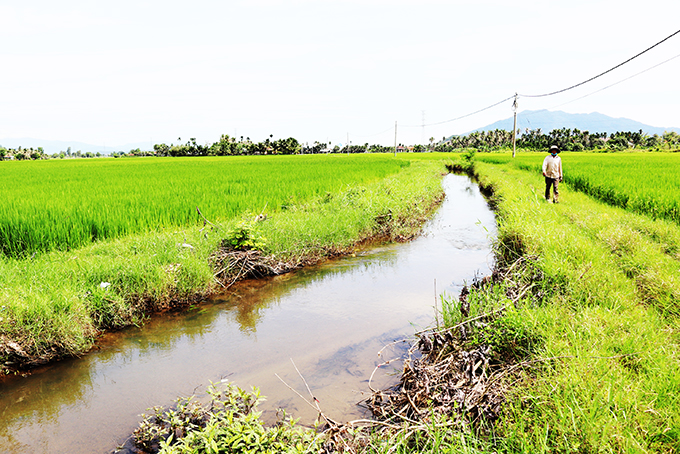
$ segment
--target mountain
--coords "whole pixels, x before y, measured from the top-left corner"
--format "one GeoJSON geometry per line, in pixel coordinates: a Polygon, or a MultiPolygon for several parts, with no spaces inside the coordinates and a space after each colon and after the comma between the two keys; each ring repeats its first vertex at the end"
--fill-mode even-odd
{"type": "MultiPolygon", "coordinates": [[[[538,110],[534,111],[523,111],[517,114],[517,127],[520,132],[529,129],[534,130],[540,128],[545,134],[554,129],[566,128],[571,129],[578,129],[582,131],[614,133],[621,131],[637,131],[641,130],[649,135],[656,134],[660,135],[667,131],[674,131],[680,133],[680,128],[668,127],[658,127],[647,125],[627,118],[614,118],[595,112],[587,114],[573,114],[560,111],[538,110]]],[[[501,129],[512,131],[514,118],[510,117],[469,132],[480,131],[486,131],[501,129]]]]}
{"type": "Polygon", "coordinates": [[[154,149],[149,142],[137,143],[132,143],[121,145],[95,145],[73,141],[60,141],[26,138],[7,138],[5,139],[0,139],[0,146],[15,149],[19,147],[36,149],[41,146],[46,154],[53,154],[65,151],[70,147],[73,153],[79,150],[83,153],[90,152],[94,153],[109,154],[115,151],[128,151],[139,148],[146,151],[154,149]]]}

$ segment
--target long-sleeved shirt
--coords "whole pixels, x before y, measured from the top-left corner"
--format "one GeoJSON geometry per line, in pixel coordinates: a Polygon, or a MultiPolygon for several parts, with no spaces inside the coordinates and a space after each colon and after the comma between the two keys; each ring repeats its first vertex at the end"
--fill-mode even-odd
{"type": "Polygon", "coordinates": [[[543,174],[549,178],[560,179],[563,177],[561,160],[559,156],[548,155],[543,161],[542,170],[543,174]]]}

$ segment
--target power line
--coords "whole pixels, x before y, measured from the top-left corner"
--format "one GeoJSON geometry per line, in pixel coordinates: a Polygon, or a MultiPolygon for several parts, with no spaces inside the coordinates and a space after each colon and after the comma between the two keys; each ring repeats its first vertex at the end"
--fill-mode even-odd
{"type": "Polygon", "coordinates": [[[494,107],[514,98],[515,94],[498,102],[486,107],[470,113],[452,119],[434,123],[415,125],[405,125],[401,127],[421,127],[438,125],[447,123],[459,120],[476,114],[494,107]]]}
{"type": "MultiPolygon", "coordinates": [[[[637,73],[616,82],[584,95],[566,102],[554,106],[550,109],[558,108],[560,107],[590,96],[627,81],[633,78],[643,74],[671,61],[680,57],[680,54],[679,54],[672,57],[657,64],[637,73]]],[[[528,116],[534,115],[536,112],[526,113],[523,116],[526,118],[528,116]]]]}
{"type": "Polygon", "coordinates": [[[628,77],[619,81],[577,98],[572,100],[553,107],[554,108],[560,107],[567,104],[574,102],[592,95],[607,89],[631,79],[658,67],[675,59],[680,57],[680,54],[677,55],[666,60],[642,71],[628,77]]]}
{"type": "MultiPolygon", "coordinates": [[[[424,121],[418,125],[402,125],[402,127],[410,128],[419,127],[434,126],[448,123],[460,120],[474,115],[490,109],[519,96],[529,98],[545,97],[565,92],[590,82],[624,65],[663,43],[676,35],[680,34],[680,29],[660,41],[621,63],[599,74],[584,81],[566,88],[552,92],[536,95],[515,94],[483,108],[458,117],[443,121],[425,124],[424,121]]],[[[627,78],[607,86],[596,91],[560,105],[560,106],[586,97],[621,83],[666,63],[676,58],[680,57],[680,54],[662,62],[627,78]]],[[[367,137],[382,134],[392,129],[391,127],[378,133],[361,136],[358,137],[367,137]]]]}
{"type": "MultiPolygon", "coordinates": [[[[448,123],[462,119],[476,114],[492,108],[497,106],[515,97],[514,95],[488,106],[473,112],[457,117],[452,119],[439,122],[426,124],[424,122],[418,125],[400,125],[400,127],[410,127],[412,128],[417,127],[422,128],[437,125],[448,123]]],[[[353,135],[356,137],[369,137],[381,134],[383,134],[388,131],[393,130],[393,126],[387,129],[378,133],[371,134],[367,135],[353,135]]],[[[423,119],[424,121],[424,111],[421,111],[423,119]]]]}
{"type": "Polygon", "coordinates": [[[647,52],[661,44],[676,35],[680,33],[680,29],[674,33],[632,57],[621,63],[593,77],[575,85],[556,91],[548,93],[537,95],[519,95],[522,97],[532,98],[539,97],[544,97],[553,95],[561,93],[572,89],[585,84],[594,80],[622,66],[647,52]]]}
{"type": "Polygon", "coordinates": [[[366,135],[353,134],[353,137],[370,137],[378,135],[383,134],[389,131],[391,131],[395,128],[392,126],[380,132],[366,135]]]}

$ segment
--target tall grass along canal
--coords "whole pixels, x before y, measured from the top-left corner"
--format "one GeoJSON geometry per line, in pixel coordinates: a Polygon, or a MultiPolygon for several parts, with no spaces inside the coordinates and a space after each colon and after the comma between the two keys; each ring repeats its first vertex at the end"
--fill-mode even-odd
{"type": "MultiPolygon", "coordinates": [[[[438,292],[456,293],[462,285],[491,268],[490,236],[495,232],[495,219],[476,186],[467,177],[450,175],[443,180],[448,197],[422,235],[411,243],[370,248],[351,256],[273,278],[242,282],[220,297],[185,313],[154,317],[141,329],[135,328],[107,335],[99,345],[100,349],[82,358],[63,361],[29,377],[0,384],[0,452],[108,452],[123,442],[140,421],[139,415],[152,405],[170,405],[176,397],[204,391],[211,381],[229,380],[244,388],[257,385],[268,399],[262,406],[265,420],[274,421],[276,408],[282,408],[310,424],[317,415],[273,375],[277,374],[293,387],[304,386],[291,362],[292,358],[328,414],[340,420],[362,415],[362,409],[355,404],[368,392],[367,379],[380,359],[375,355],[386,343],[412,335],[416,328],[433,324],[435,279],[438,292]]],[[[397,366],[376,378],[378,386],[396,379],[397,366]]]]}

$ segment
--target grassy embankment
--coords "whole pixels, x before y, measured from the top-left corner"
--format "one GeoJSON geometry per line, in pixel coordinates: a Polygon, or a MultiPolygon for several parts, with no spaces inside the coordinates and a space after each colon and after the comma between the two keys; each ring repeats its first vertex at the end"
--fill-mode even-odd
{"type": "Polygon", "coordinates": [[[0,370],[5,373],[19,366],[40,363],[64,356],[81,354],[90,349],[100,331],[141,323],[148,313],[173,307],[182,307],[222,287],[214,277],[216,263],[211,258],[224,239],[246,231],[249,239],[258,241],[266,254],[293,266],[351,250],[361,241],[377,237],[396,239],[414,235],[441,195],[441,163],[417,163],[380,156],[316,156],[115,160],[60,162],[3,163],[0,234],[5,255],[0,260],[0,370]],[[266,213],[266,220],[254,223],[253,216],[266,213]],[[210,224],[205,224],[196,211],[197,205],[210,224]]]}
{"type": "MultiPolygon", "coordinates": [[[[515,305],[493,285],[472,291],[469,318],[483,322],[479,329],[470,323],[462,350],[480,344],[491,347],[492,362],[504,357],[514,366],[482,366],[490,380],[478,379],[485,394],[493,384],[506,389],[506,402],[500,419],[491,428],[473,415],[459,419],[467,410],[442,415],[433,409],[419,422],[406,422],[388,438],[376,438],[368,451],[379,453],[443,452],[568,453],[680,452],[680,368],[678,346],[678,317],[680,313],[680,227],[673,215],[680,196],[665,189],[676,187],[675,174],[680,166],[680,155],[639,153],[611,155],[563,154],[566,185],[561,185],[561,204],[549,204],[543,200],[544,182],[539,170],[544,154],[521,154],[514,160],[507,154],[478,154],[475,168],[482,185],[492,191],[498,218],[497,261],[503,266],[515,266],[511,277],[530,291],[515,305]],[[573,189],[586,190],[601,201],[573,189]]],[[[447,301],[444,317],[449,327],[462,321],[459,302],[447,301]]],[[[445,347],[436,356],[456,358],[456,348],[445,347]]],[[[466,405],[474,402],[475,389],[467,389],[466,405]]],[[[432,395],[433,402],[441,402],[441,397],[432,395]]]]}
{"type": "Polygon", "coordinates": [[[561,205],[546,204],[542,197],[544,182],[537,168],[543,156],[521,155],[516,162],[502,165],[476,164],[483,184],[492,186],[498,205],[499,230],[498,247],[500,257],[539,256],[536,265],[544,272],[542,303],[519,305],[517,317],[545,341],[536,358],[559,358],[539,366],[534,377],[516,387],[499,431],[499,450],[510,452],[677,452],[680,448],[680,370],[677,327],[680,310],[680,227],[672,214],[678,205],[680,194],[667,189],[678,186],[674,176],[680,166],[680,155],[635,154],[603,155],[563,154],[566,185],[561,186],[561,205]],[[591,191],[605,203],[573,190],[573,186],[591,191]],[[674,222],[630,212],[639,211],[659,217],[670,217],[674,222]],[[606,201],[624,206],[628,210],[610,206],[606,201]]]}
{"type": "MultiPolygon", "coordinates": [[[[516,365],[508,368],[481,367],[492,377],[484,382],[484,373],[473,380],[482,385],[466,388],[466,402],[496,386],[508,390],[502,416],[491,429],[476,418],[463,423],[457,410],[452,414],[438,414],[434,408],[412,417],[412,398],[387,428],[373,437],[360,434],[335,448],[377,453],[446,452],[484,453],[489,452],[677,452],[680,448],[680,371],[677,347],[678,342],[680,234],[679,224],[636,213],[602,203],[563,184],[561,205],[547,204],[542,197],[544,181],[536,169],[544,155],[520,156],[514,163],[505,155],[478,155],[478,159],[495,163],[478,162],[475,167],[483,186],[492,189],[499,221],[497,259],[501,265],[516,264],[512,279],[529,279],[521,285],[530,291],[515,304],[494,285],[471,291],[469,315],[461,316],[461,304],[448,300],[443,317],[449,327],[466,320],[476,320],[456,341],[431,355],[444,363],[457,364],[455,345],[467,349],[491,346],[490,361],[507,360],[516,365]],[[524,265],[528,272],[516,272],[524,265]]],[[[238,426],[246,430],[235,434],[233,425],[218,424],[219,414],[208,425],[165,452],[189,452],[213,439],[222,447],[227,438],[252,448],[293,437],[293,431],[277,435],[252,422],[242,425],[246,414],[240,413],[238,426]],[[248,437],[253,429],[259,438],[248,437]]],[[[659,162],[640,162],[638,155],[621,155],[615,166],[632,166],[622,172],[636,189],[659,162]]],[[[299,432],[290,451],[317,452],[323,439],[299,432]]],[[[563,155],[568,176],[576,174],[576,161],[583,168],[596,163],[599,156],[585,155],[563,155]]],[[[591,187],[600,186],[622,198],[621,178],[608,187],[597,172],[584,173],[591,187]]],[[[434,393],[461,388],[455,381],[468,382],[464,371],[444,371],[455,379],[442,387],[426,379],[434,393]]],[[[441,406],[443,394],[429,396],[441,406]]],[[[677,160],[663,164],[677,167],[677,160]]],[[[140,434],[151,433],[142,426],[140,434]]]]}

